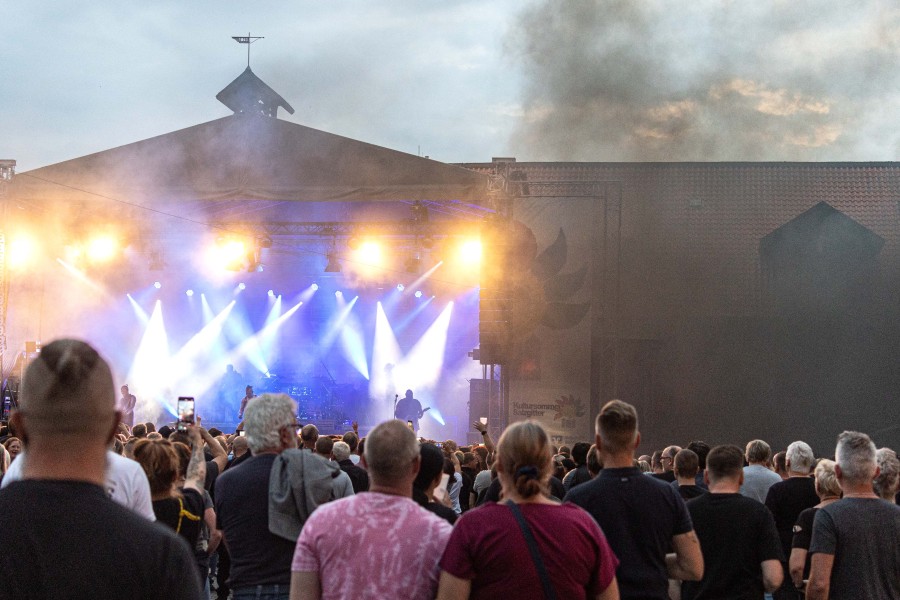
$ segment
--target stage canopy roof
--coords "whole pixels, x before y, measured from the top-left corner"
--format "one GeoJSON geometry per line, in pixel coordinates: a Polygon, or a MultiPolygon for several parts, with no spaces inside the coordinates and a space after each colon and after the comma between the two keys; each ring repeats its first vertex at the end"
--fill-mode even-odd
{"type": "Polygon", "coordinates": [[[250,114],[234,115],[134,143],[22,173],[12,181],[12,198],[28,203],[63,202],[74,208],[78,205],[94,205],[105,198],[147,207],[199,202],[231,204],[260,200],[281,202],[428,201],[453,201],[485,208],[488,176],[455,166],[365,143],[278,119],[250,114]]]}

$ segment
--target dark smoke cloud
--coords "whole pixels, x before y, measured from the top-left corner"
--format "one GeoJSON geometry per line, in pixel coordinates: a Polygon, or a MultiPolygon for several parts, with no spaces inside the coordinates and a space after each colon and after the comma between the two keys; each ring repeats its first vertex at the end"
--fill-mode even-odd
{"type": "Polygon", "coordinates": [[[896,160],[900,147],[897,126],[900,104],[898,89],[900,49],[900,10],[894,4],[870,1],[861,3],[764,0],[760,2],[720,2],[680,0],[573,0],[561,3],[548,0],[524,9],[507,38],[507,51],[526,73],[521,125],[511,143],[522,160],[623,160],[896,160]]]}

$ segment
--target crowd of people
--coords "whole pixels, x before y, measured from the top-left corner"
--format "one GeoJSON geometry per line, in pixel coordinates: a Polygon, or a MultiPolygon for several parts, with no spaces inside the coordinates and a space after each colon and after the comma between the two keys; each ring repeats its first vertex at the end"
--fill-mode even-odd
{"type": "Polygon", "coordinates": [[[474,422],[483,442],[469,446],[422,440],[401,419],[382,422],[361,438],[356,424],[343,435],[320,435],[315,425],[297,423],[297,404],[285,394],[265,394],[247,400],[237,431],[229,434],[197,424],[174,427],[122,423],[109,366],[87,343],[61,339],[45,346],[23,377],[18,409],[0,431],[0,531],[5,539],[0,564],[0,599],[54,598],[279,599],[439,598],[746,599],[900,598],[900,507],[896,506],[900,463],[894,450],[877,447],[865,433],[846,431],[838,436],[833,458],[818,458],[808,444],[797,440],[775,455],[766,441],[752,440],[743,448],[696,441],[636,457],[641,440],[636,408],[616,399],[605,404],[596,418],[594,440],[556,449],[540,424],[527,420],[509,425],[495,445],[484,423],[474,422]]]}

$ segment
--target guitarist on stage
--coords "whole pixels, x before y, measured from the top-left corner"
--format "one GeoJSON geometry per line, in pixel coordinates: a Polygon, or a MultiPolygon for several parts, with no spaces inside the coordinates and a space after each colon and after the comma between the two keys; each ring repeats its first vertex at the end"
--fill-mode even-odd
{"type": "Polygon", "coordinates": [[[394,415],[396,419],[403,421],[412,421],[414,433],[419,431],[419,420],[430,407],[423,409],[419,401],[413,397],[413,390],[406,390],[405,397],[397,402],[394,415]]]}

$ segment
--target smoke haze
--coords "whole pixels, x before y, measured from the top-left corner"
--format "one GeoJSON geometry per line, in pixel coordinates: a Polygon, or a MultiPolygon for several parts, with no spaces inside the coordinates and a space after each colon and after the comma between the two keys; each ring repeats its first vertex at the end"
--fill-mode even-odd
{"type": "Polygon", "coordinates": [[[860,3],[765,0],[760,2],[575,0],[567,2],[541,2],[524,9],[511,29],[505,44],[511,57],[524,70],[525,82],[520,126],[514,134],[511,146],[526,160],[650,161],[785,160],[896,160],[900,143],[894,124],[900,109],[897,68],[900,57],[900,11],[894,3],[874,1],[860,3]]]}

